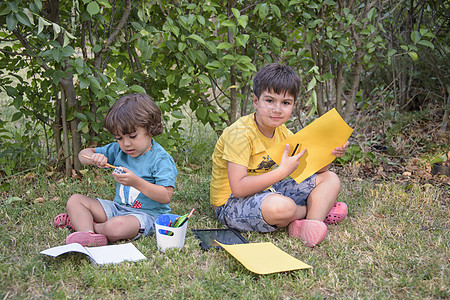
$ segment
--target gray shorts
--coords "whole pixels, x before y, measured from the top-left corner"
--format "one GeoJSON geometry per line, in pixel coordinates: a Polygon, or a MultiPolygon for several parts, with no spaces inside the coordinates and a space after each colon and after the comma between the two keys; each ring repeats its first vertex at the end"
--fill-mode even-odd
{"type": "Polygon", "coordinates": [[[138,219],[140,223],[140,227],[138,235],[133,239],[139,239],[142,235],[146,236],[154,232],[155,232],[155,222],[157,217],[149,214],[138,209],[125,206],[119,204],[113,201],[97,198],[104,210],[106,214],[108,220],[114,217],[130,215],[134,216],[138,219]]]}
{"type": "Polygon", "coordinates": [[[269,189],[246,197],[238,198],[231,194],[229,198],[225,204],[216,208],[215,215],[221,223],[228,227],[241,231],[274,232],[278,227],[267,224],[264,220],[261,213],[261,206],[264,198],[272,194],[277,193],[293,199],[298,206],[305,206],[309,195],[315,186],[316,173],[298,184],[292,179],[283,180],[273,185],[272,188],[275,192],[269,189]]]}

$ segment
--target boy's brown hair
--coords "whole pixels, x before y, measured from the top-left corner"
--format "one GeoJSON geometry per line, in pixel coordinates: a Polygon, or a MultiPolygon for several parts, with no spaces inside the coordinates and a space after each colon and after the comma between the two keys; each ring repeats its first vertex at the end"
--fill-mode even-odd
{"type": "Polygon", "coordinates": [[[137,93],[123,96],[112,105],[107,114],[104,121],[104,127],[113,135],[129,134],[135,132],[137,127],[143,127],[149,135],[154,136],[161,134],[163,131],[163,126],[161,118],[161,111],[152,99],[146,94],[137,93]]]}
{"type": "Polygon", "coordinates": [[[300,89],[301,81],[298,75],[291,67],[277,63],[272,63],[263,67],[258,71],[253,80],[253,92],[259,100],[259,98],[262,92],[266,91],[276,93],[276,94],[287,93],[294,97],[294,100],[296,100],[300,89]]]}

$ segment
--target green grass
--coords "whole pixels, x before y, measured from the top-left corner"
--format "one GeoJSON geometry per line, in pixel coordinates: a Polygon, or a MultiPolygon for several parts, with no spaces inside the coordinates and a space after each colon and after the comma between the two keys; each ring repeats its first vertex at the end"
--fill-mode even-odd
{"type": "MultiPolygon", "coordinates": [[[[64,244],[69,230],[53,228],[53,217],[64,211],[67,199],[75,192],[106,199],[113,199],[115,183],[109,171],[87,166],[82,180],[61,179],[61,174],[42,170],[10,178],[11,190],[0,194],[0,261],[0,299],[33,298],[124,298],[137,299],[146,298],[231,299],[321,299],[325,298],[400,299],[432,299],[449,297],[448,191],[429,184],[404,185],[391,182],[376,182],[345,177],[342,170],[340,176],[344,184],[338,200],[347,202],[350,210],[348,218],[336,226],[330,226],[326,239],[318,246],[312,249],[304,246],[300,241],[289,237],[285,228],[271,234],[242,233],[249,242],[272,242],[287,253],[314,267],[310,269],[259,276],[249,271],[224,250],[202,251],[196,238],[188,230],[184,249],[168,249],[164,254],[158,251],[154,235],[132,242],[146,256],[148,261],[106,266],[93,266],[85,255],[73,253],[54,258],[38,254],[41,250],[64,244]]],[[[195,211],[189,223],[188,229],[224,228],[215,218],[209,203],[209,185],[212,153],[216,136],[211,130],[201,131],[192,126],[187,134],[192,137],[188,148],[174,156],[179,170],[176,190],[171,205],[173,213],[183,214],[195,207],[195,211]]]]}
{"type": "MultiPolygon", "coordinates": [[[[107,266],[93,266],[85,255],[73,253],[54,258],[38,254],[41,250],[63,244],[68,233],[66,229],[54,229],[53,217],[64,211],[66,199],[74,192],[111,199],[114,193],[114,183],[108,171],[88,168],[82,180],[60,180],[46,176],[44,171],[32,176],[12,179],[9,194],[1,193],[0,212],[2,223],[0,230],[0,274],[1,278],[0,297],[4,299],[27,298],[194,298],[284,299],[301,298],[362,298],[429,299],[449,297],[448,204],[442,191],[430,185],[418,185],[406,190],[402,185],[387,182],[375,184],[369,181],[359,181],[343,178],[343,187],[339,200],[347,202],[350,209],[349,217],[338,226],[330,226],[326,239],[317,247],[310,249],[288,235],[283,229],[271,234],[242,233],[249,242],[272,242],[284,251],[313,266],[312,269],[266,275],[258,275],[250,272],[224,250],[202,251],[192,233],[188,231],[184,249],[169,249],[164,253],[158,252],[155,235],[133,242],[149,261],[107,266]],[[42,203],[34,200],[40,197],[45,198],[42,203]]],[[[172,207],[174,213],[183,214],[195,206],[196,210],[189,223],[189,229],[222,228],[215,218],[209,204],[209,154],[204,154],[200,170],[180,171],[172,207]]]]}

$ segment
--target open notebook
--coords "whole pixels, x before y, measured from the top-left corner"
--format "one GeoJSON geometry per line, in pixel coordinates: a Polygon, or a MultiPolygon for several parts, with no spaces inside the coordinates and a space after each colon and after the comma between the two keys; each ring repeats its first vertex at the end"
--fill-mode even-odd
{"type": "Polygon", "coordinates": [[[71,243],[73,244],[64,245],[51,248],[42,251],[39,253],[46,255],[54,257],[67,253],[72,252],[77,252],[85,254],[89,257],[92,263],[101,265],[104,264],[117,264],[126,261],[133,262],[148,259],[131,243],[120,244],[95,247],[84,247],[80,244],[76,243],[71,243]]]}

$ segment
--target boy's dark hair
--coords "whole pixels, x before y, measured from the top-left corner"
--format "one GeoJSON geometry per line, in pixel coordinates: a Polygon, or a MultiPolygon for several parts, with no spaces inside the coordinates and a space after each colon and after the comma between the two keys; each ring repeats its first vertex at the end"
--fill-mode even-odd
{"type": "Polygon", "coordinates": [[[263,67],[258,71],[253,80],[253,92],[259,100],[259,98],[262,92],[266,91],[276,93],[276,94],[287,93],[293,96],[296,101],[299,92],[301,81],[298,75],[291,67],[277,63],[271,63],[263,67]]]}
{"type": "Polygon", "coordinates": [[[163,131],[163,125],[161,119],[161,111],[152,99],[146,94],[137,93],[123,96],[112,105],[107,114],[104,121],[104,126],[112,135],[129,134],[135,132],[137,127],[142,127],[146,129],[147,133],[153,136],[160,135],[163,131]]]}

